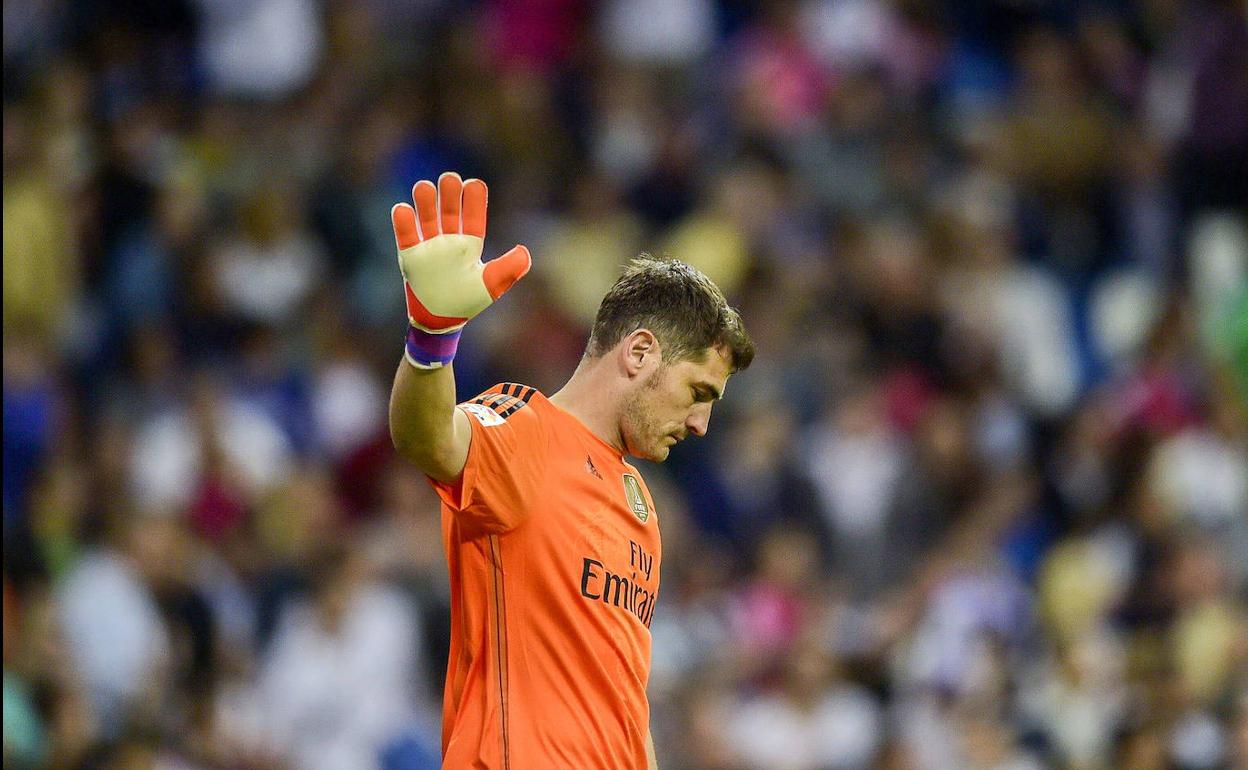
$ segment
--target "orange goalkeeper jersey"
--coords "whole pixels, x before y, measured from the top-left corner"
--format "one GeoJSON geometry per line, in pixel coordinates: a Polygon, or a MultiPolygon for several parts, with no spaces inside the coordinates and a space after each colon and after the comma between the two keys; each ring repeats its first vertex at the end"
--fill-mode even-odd
{"type": "Polygon", "coordinates": [[[507,382],[458,407],[469,414],[473,439],[461,478],[455,484],[433,483],[443,503],[442,528],[451,585],[451,638],[443,716],[443,767],[447,770],[645,770],[649,709],[646,692],[651,656],[650,626],[658,593],[661,552],[658,522],[651,496],[637,470],[583,424],[530,387],[507,382]]]}

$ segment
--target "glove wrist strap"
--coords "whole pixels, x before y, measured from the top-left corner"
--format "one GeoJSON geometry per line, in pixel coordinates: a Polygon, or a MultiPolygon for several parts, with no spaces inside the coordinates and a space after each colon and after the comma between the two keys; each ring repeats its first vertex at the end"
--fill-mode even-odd
{"type": "Polygon", "coordinates": [[[463,328],[443,334],[435,334],[419,329],[414,326],[409,326],[405,348],[405,358],[410,364],[419,369],[436,369],[451,363],[456,353],[458,343],[463,328]]]}

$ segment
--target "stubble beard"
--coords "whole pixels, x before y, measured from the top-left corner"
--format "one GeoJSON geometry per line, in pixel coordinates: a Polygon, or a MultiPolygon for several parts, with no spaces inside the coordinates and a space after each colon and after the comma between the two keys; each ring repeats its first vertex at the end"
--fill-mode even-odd
{"type": "Polygon", "coordinates": [[[626,448],[632,455],[660,463],[667,458],[670,449],[662,444],[663,435],[647,403],[647,396],[658,389],[663,372],[661,368],[648,377],[629,397],[622,412],[622,427],[626,448]]]}

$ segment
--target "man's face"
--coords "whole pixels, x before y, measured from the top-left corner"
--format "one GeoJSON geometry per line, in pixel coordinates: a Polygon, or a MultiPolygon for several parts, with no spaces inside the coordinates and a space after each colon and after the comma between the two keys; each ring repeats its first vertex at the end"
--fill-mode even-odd
{"type": "Polygon", "coordinates": [[[707,432],[713,402],[722,396],[727,379],[731,371],[731,353],[726,347],[707,349],[701,360],[687,360],[661,365],[638,385],[626,402],[621,419],[621,427],[627,455],[660,463],[666,459],[672,446],[690,434],[701,436],[707,432]]]}

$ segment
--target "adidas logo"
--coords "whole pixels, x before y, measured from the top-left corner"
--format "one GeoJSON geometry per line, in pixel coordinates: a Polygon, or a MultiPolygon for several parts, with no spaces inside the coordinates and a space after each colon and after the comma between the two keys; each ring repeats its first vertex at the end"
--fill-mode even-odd
{"type": "Polygon", "coordinates": [[[603,477],[593,463],[591,457],[587,455],[585,467],[586,471],[591,474],[600,479],[604,478],[603,477]]]}

